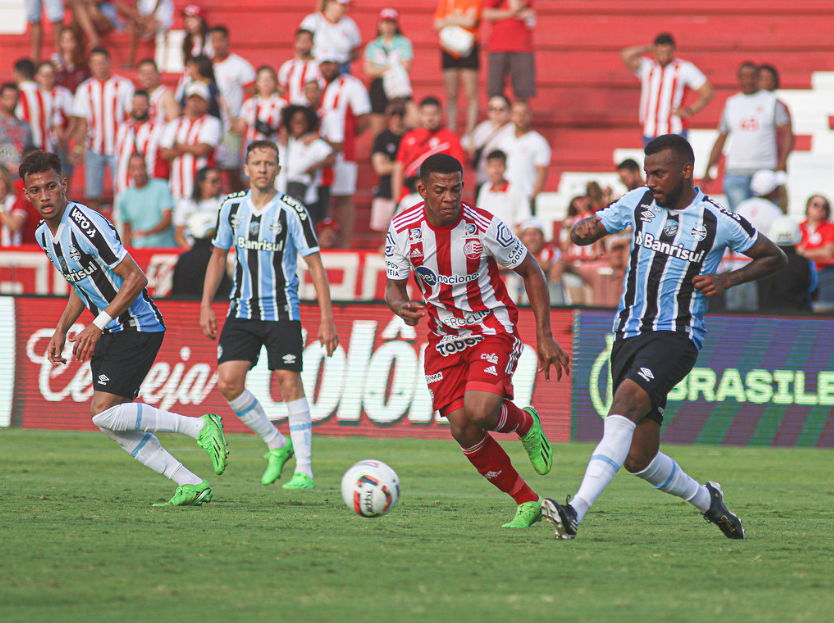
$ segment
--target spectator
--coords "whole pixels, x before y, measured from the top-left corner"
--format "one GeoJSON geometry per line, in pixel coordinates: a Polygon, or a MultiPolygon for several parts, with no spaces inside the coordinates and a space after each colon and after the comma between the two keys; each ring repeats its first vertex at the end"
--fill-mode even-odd
{"type": "Polygon", "coordinates": [[[36,66],[30,59],[21,59],[14,64],[14,77],[19,89],[19,103],[16,110],[17,117],[28,123],[32,132],[32,141],[34,146],[42,150],[49,150],[50,146],[49,138],[56,134],[56,128],[60,123],[60,118],[50,94],[42,89],[35,81],[36,66]]]}
{"type": "Polygon", "coordinates": [[[336,160],[333,148],[324,139],[309,137],[311,133],[317,133],[319,122],[315,109],[290,104],[282,112],[282,119],[287,131],[287,138],[281,141],[278,161],[284,163],[280,172],[278,182],[279,190],[303,203],[307,207],[313,221],[318,222],[326,217],[326,206],[319,205],[318,182],[321,169],[334,165],[336,160]]]}
{"type": "Polygon", "coordinates": [[[179,199],[176,203],[173,219],[175,240],[178,246],[189,250],[194,243],[193,231],[189,229],[190,219],[196,214],[206,215],[208,219],[215,223],[222,204],[220,172],[214,167],[203,167],[196,174],[191,196],[179,199]]]}
{"type": "Polygon", "coordinates": [[[6,167],[12,176],[17,177],[18,169],[24,150],[32,146],[32,133],[29,124],[19,119],[15,113],[19,100],[19,88],[13,83],[6,83],[0,86],[0,164],[6,167]]]}
{"type": "MultiPolygon", "coordinates": [[[[191,215],[185,227],[187,235],[193,241],[193,245],[189,245],[189,250],[179,256],[173,272],[171,298],[201,300],[206,271],[212,254],[213,246],[211,242],[215,232],[218,215],[200,211],[191,215]]],[[[225,270],[222,275],[220,284],[215,294],[214,301],[228,299],[232,289],[232,283],[225,270]]],[[[218,171],[213,170],[216,176],[219,190],[220,175],[218,171]]]]}
{"type": "Polygon", "coordinates": [[[510,75],[515,99],[526,101],[535,96],[535,66],[533,50],[532,34],[536,21],[536,15],[532,0],[484,0],[483,19],[493,23],[488,45],[488,96],[493,97],[504,94],[505,84],[508,75],[510,75]]]}
{"type": "Polygon", "coordinates": [[[76,165],[83,161],[85,165],[85,194],[89,208],[100,210],[100,202],[103,190],[104,170],[108,168],[115,184],[117,161],[115,149],[116,136],[119,125],[129,117],[134,91],[131,81],[110,73],[111,58],[104,48],[94,48],[90,54],[90,66],[92,77],[81,84],[75,94],[73,106],[75,146],[72,164],[76,165]]]}
{"type": "Polygon", "coordinates": [[[606,252],[603,260],[589,264],[567,265],[564,269],[580,277],[586,285],[590,287],[592,294],[590,305],[617,308],[623,291],[623,284],[628,265],[632,237],[629,232],[608,236],[604,241],[606,252]]]}
{"type": "Polygon", "coordinates": [[[613,191],[609,186],[603,189],[597,181],[593,180],[586,183],[586,195],[589,199],[592,211],[597,211],[606,207],[611,202],[611,198],[613,191]]]}
{"type": "Polygon", "coordinates": [[[834,307],[834,225],[831,221],[831,207],[829,201],[821,195],[814,195],[809,198],[806,207],[806,219],[800,226],[802,233],[802,239],[797,249],[800,254],[816,263],[819,273],[819,285],[818,308],[828,311],[834,307]]]}
{"type": "Polygon", "coordinates": [[[320,77],[318,69],[318,63],[312,55],[313,45],[313,33],[304,29],[300,29],[295,32],[294,43],[295,56],[281,65],[278,74],[278,92],[289,104],[304,105],[311,105],[304,93],[304,87],[310,81],[320,77]]]}
{"type": "Polygon", "coordinates": [[[118,12],[123,7],[113,3],[96,0],[71,0],[74,22],[87,38],[88,49],[94,49],[101,46],[101,37],[110,33],[114,28],[118,20],[118,12]]]}
{"type": "Polygon", "coordinates": [[[487,110],[487,119],[476,126],[472,134],[464,137],[461,142],[470,157],[476,173],[476,196],[478,196],[481,186],[487,182],[488,178],[486,168],[486,155],[497,149],[497,144],[505,134],[511,134],[515,129],[510,120],[510,102],[504,95],[497,95],[489,99],[487,110]]]}
{"type": "Polygon", "coordinates": [[[61,33],[58,47],[51,59],[57,70],[56,79],[58,84],[68,89],[74,94],[80,84],[92,76],[85,59],[83,42],[77,32],[72,28],[64,28],[61,33]]]}
{"type": "Polygon", "coordinates": [[[481,187],[477,197],[476,207],[487,210],[498,217],[514,231],[522,223],[531,220],[530,204],[525,194],[517,188],[515,184],[506,179],[506,154],[499,150],[493,150],[485,157],[488,181],[481,187]]]}
{"type": "Polygon", "coordinates": [[[306,16],[300,24],[299,28],[313,33],[314,39],[312,54],[319,62],[323,57],[333,58],[340,66],[340,73],[345,74],[351,74],[350,62],[358,59],[361,43],[361,36],[358,28],[354,20],[346,15],[347,10],[350,0],[319,0],[317,12],[306,16]]]}
{"type": "Polygon", "coordinates": [[[69,160],[69,150],[67,144],[67,140],[70,134],[70,121],[72,113],[73,99],[72,93],[69,89],[56,84],[57,73],[52,62],[45,61],[38,66],[35,78],[42,90],[49,94],[52,100],[57,117],[56,122],[47,140],[47,151],[56,151],[61,159],[62,167],[62,173],[67,179],[68,187],[71,187],[73,168],[69,160]]]}
{"type": "Polygon", "coordinates": [[[172,224],[172,217],[174,204],[168,184],[164,181],[149,178],[144,157],[135,153],[129,160],[128,169],[132,185],[119,195],[117,206],[123,229],[123,240],[125,245],[141,248],[172,247],[176,246],[172,224]]]}
{"type": "Polygon", "coordinates": [[[397,153],[396,161],[392,174],[392,189],[398,203],[407,195],[415,192],[421,164],[429,157],[437,153],[446,153],[464,163],[464,153],[458,137],[453,131],[443,126],[443,115],[440,103],[435,97],[428,96],[422,100],[419,107],[420,127],[406,133],[401,140],[397,153]]]}
{"type": "Polygon", "coordinates": [[[40,63],[43,36],[42,23],[42,13],[44,9],[51,24],[57,50],[60,46],[60,39],[63,28],[64,10],[63,0],[26,0],[27,19],[30,25],[31,59],[36,63],[40,63]]]}
{"type": "MultiPolygon", "coordinates": [[[[124,68],[131,69],[135,66],[139,38],[147,40],[153,39],[158,35],[166,33],[170,30],[173,23],[173,15],[174,11],[173,0],[137,0],[135,7],[128,4],[122,4],[122,11],[127,19],[127,29],[129,33],[129,58],[124,68]]],[[[179,116],[175,114],[170,120],[179,116]]],[[[153,91],[144,86],[150,93],[153,91]]]]}
{"type": "Polygon", "coordinates": [[[725,104],[719,127],[719,133],[710,155],[706,173],[702,181],[702,188],[705,192],[711,180],[711,168],[717,165],[727,138],[732,134],[732,140],[728,149],[725,168],[724,189],[729,207],[734,213],[742,201],[753,196],[750,183],[755,172],[762,169],[775,170],[784,174],[791,141],[790,119],[784,105],[780,103],[774,94],[760,89],[758,80],[759,72],[756,65],[748,62],[741,65],[738,74],[741,92],[730,97],[725,104]]]}
{"type": "Polygon", "coordinates": [[[257,70],[255,85],[255,95],[244,102],[241,108],[240,116],[232,122],[234,131],[243,136],[243,150],[252,142],[258,140],[275,140],[275,136],[281,126],[281,112],[287,102],[279,96],[277,90],[278,83],[276,74],[272,66],[264,65],[257,70]]]}
{"type": "Polygon", "coordinates": [[[182,45],[183,57],[183,66],[187,67],[189,62],[194,58],[201,55],[211,58],[214,53],[208,33],[209,29],[205,17],[205,12],[200,6],[193,4],[189,4],[183,10],[183,27],[185,34],[182,45]]]}
{"type": "Polygon", "coordinates": [[[768,231],[768,237],[781,248],[788,258],[788,266],[778,274],[770,276],[755,282],[758,289],[758,309],[771,313],[781,313],[797,311],[812,311],[811,294],[816,290],[818,283],[818,274],[814,263],[798,253],[796,248],[802,239],[802,232],[796,222],[790,217],[782,215],[772,222],[768,231]]]}
{"type": "Polygon", "coordinates": [[[0,165],[0,225],[0,247],[19,246],[22,242],[22,229],[27,219],[27,212],[17,205],[16,197],[13,191],[13,184],[11,174],[5,166],[0,165]]]}
{"type": "Polygon", "coordinates": [[[168,162],[161,155],[162,140],[166,125],[150,118],[150,97],[146,91],[140,90],[134,93],[130,118],[119,126],[116,140],[117,170],[115,190],[117,195],[127,189],[131,181],[129,170],[129,160],[133,155],[138,154],[145,158],[147,172],[155,179],[161,179],[167,181],[169,174],[168,162]]]}
{"type": "Polygon", "coordinates": [[[316,232],[320,249],[325,250],[341,248],[340,231],[339,224],[333,220],[328,218],[319,222],[316,228],[316,232]]]}
{"type": "Polygon", "coordinates": [[[381,10],[377,25],[378,37],[366,45],[363,65],[364,73],[372,79],[369,90],[371,105],[370,127],[373,138],[383,131],[387,125],[385,113],[390,99],[405,99],[413,111],[411,116],[416,118],[416,111],[411,100],[411,84],[408,77],[413,59],[412,42],[402,34],[397,10],[388,8],[381,10]]]}
{"type": "Polygon", "coordinates": [[[582,246],[573,244],[570,238],[570,232],[573,224],[594,214],[594,210],[590,198],[586,195],[572,197],[567,210],[567,217],[563,220],[560,230],[560,246],[566,261],[577,263],[584,262],[592,262],[598,260],[602,253],[602,244],[598,242],[582,246]]]}
{"type": "Polygon", "coordinates": [[[640,120],[643,127],[644,146],[657,136],[668,134],[679,134],[686,137],[689,120],[709,104],[713,96],[712,87],[702,72],[692,63],[675,57],[676,47],[674,39],[668,34],[659,34],[651,46],[637,46],[624,49],[621,53],[622,62],[641,80],[640,120]],[[698,96],[692,104],[685,105],[683,101],[688,88],[695,90],[698,96]],[[654,55],[653,60],[642,55],[650,53],[654,55]]]}
{"type": "Polygon", "coordinates": [[[178,85],[175,97],[182,108],[184,108],[186,98],[185,93],[187,86],[193,82],[200,82],[204,84],[208,87],[209,91],[208,114],[221,120],[221,110],[220,106],[221,96],[216,81],[213,64],[210,58],[204,55],[199,55],[191,59],[187,67],[186,72],[178,85]]]}
{"type": "MultiPolygon", "coordinates": [[[[547,278],[551,305],[560,305],[565,303],[564,293],[562,285],[563,265],[560,251],[556,246],[546,243],[544,235],[544,225],[538,218],[529,218],[518,227],[518,235],[530,254],[535,258],[547,278]]],[[[522,281],[513,273],[514,280],[516,284],[516,301],[522,304],[530,304],[522,281]]]]}
{"type": "Polygon", "coordinates": [[[173,92],[167,87],[162,85],[161,76],[155,61],[151,59],[144,59],[138,64],[137,79],[137,86],[148,93],[150,100],[150,117],[152,121],[163,124],[172,121],[180,116],[181,110],[173,92]]]}
{"type": "Polygon", "coordinates": [[[215,151],[222,135],[222,125],[218,119],[207,114],[208,107],[209,89],[207,85],[201,82],[193,82],[185,89],[186,101],[184,115],[166,126],[161,143],[161,154],[164,159],[170,162],[171,176],[170,186],[173,197],[177,199],[190,196],[193,190],[195,172],[213,163],[215,151]]]}
{"type": "Polygon", "coordinates": [[[239,117],[244,97],[253,93],[256,75],[254,69],[250,63],[238,55],[229,52],[229,37],[227,29],[222,26],[215,26],[210,31],[211,43],[214,50],[214,71],[222,100],[221,113],[224,133],[216,154],[218,167],[227,174],[231,191],[237,191],[243,189],[243,181],[241,175],[241,136],[233,132],[231,128],[232,120],[239,117]]]}
{"type": "Polygon", "coordinates": [[[324,91],[321,105],[328,123],[327,136],[337,155],[334,171],[335,176],[331,190],[337,219],[341,228],[344,244],[349,245],[353,235],[354,217],[353,196],[356,190],[357,164],[356,137],[368,127],[371,108],[368,94],[362,82],[357,78],[341,73],[339,64],[334,57],[329,55],[320,59],[319,69],[323,78],[327,84],[324,91]]]}
{"type": "Polygon", "coordinates": [[[464,97],[467,103],[466,114],[466,135],[471,134],[478,120],[479,112],[477,85],[479,67],[479,30],[483,0],[440,0],[434,16],[434,28],[439,33],[441,50],[441,63],[447,99],[446,116],[449,129],[453,132],[457,132],[458,112],[459,82],[463,83],[464,97]]]}
{"type": "Polygon", "coordinates": [[[621,183],[625,186],[628,193],[645,185],[641,172],[641,168],[635,160],[629,158],[622,161],[617,167],[617,173],[621,183]]]}
{"type": "MultiPolygon", "coordinates": [[[[780,88],[780,82],[779,75],[775,67],[768,65],[761,65],[759,68],[759,89],[774,93],[780,88]]],[[[783,212],[787,212],[789,200],[785,180],[780,179],[779,194],[778,204],[783,212]]],[[[790,135],[790,143],[788,147],[788,158],[793,150],[795,145],[795,138],[792,127],[792,118],[790,110],[783,100],[779,100],[783,105],[788,116],[788,122],[791,128],[790,135]]],[[[777,141],[783,140],[784,135],[777,135],[777,141]]],[[[777,144],[777,151],[780,149],[777,144]]]]}
{"type": "MultiPolygon", "coordinates": [[[[342,136],[341,126],[336,114],[332,112],[328,113],[322,106],[322,78],[318,76],[310,79],[304,84],[304,95],[309,106],[315,110],[319,119],[319,136],[333,146],[338,143],[332,140],[332,136],[342,136]]],[[[335,176],[334,167],[326,167],[321,170],[321,174],[318,182],[319,204],[321,208],[318,214],[326,216],[329,211],[331,191],[335,176]]]]}
{"type": "Polygon", "coordinates": [[[402,102],[395,101],[388,104],[386,112],[388,127],[375,138],[371,158],[371,163],[375,173],[379,178],[372,204],[370,226],[372,230],[383,232],[387,230],[395,211],[396,205],[393,195],[391,178],[395,164],[398,148],[406,129],[405,120],[406,110],[402,102]]]}
{"type": "Polygon", "coordinates": [[[531,206],[531,210],[535,215],[535,204],[537,196],[543,191],[547,176],[547,170],[551,156],[551,148],[542,135],[531,129],[532,114],[529,104],[523,101],[518,101],[513,104],[511,111],[511,120],[514,125],[514,132],[502,135],[496,146],[507,154],[507,179],[514,183],[527,196],[531,206]]]}

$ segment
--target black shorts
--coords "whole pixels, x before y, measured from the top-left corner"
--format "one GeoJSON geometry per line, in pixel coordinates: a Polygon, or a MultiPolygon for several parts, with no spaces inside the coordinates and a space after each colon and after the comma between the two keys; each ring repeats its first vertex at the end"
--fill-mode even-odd
{"type": "Polygon", "coordinates": [[[229,317],[226,321],[219,339],[218,354],[218,365],[230,361],[250,361],[253,367],[257,364],[262,346],[266,346],[269,370],[288,370],[301,372],[302,368],[303,342],[300,321],[285,320],[271,321],[240,319],[229,317]]]}
{"type": "Polygon", "coordinates": [[[648,417],[662,424],[668,393],[687,376],[697,362],[698,350],[688,335],[665,331],[644,333],[638,336],[617,341],[612,348],[610,362],[614,394],[624,379],[630,379],[642,387],[648,394],[653,404],[648,417]]]}
{"type": "Polygon", "coordinates": [[[153,364],[164,339],[164,331],[156,332],[125,331],[106,333],[101,336],[96,345],[90,361],[94,390],[113,394],[133,400],[138,396],[141,385],[153,364]]]}
{"type": "Polygon", "coordinates": [[[456,58],[441,48],[442,62],[442,70],[460,69],[479,70],[479,45],[476,44],[466,57],[456,58]]]}
{"type": "Polygon", "coordinates": [[[370,83],[369,92],[369,96],[371,104],[371,112],[374,114],[385,114],[388,100],[384,90],[384,87],[382,78],[376,78],[370,83]]]}

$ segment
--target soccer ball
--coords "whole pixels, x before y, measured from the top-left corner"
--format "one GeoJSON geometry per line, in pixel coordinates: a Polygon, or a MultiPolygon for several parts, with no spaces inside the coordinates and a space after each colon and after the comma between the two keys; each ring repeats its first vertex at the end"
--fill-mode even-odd
{"type": "Polygon", "coordinates": [[[362,517],[378,517],[386,514],[392,510],[397,503],[399,496],[399,479],[395,471],[383,462],[375,460],[363,460],[350,467],[342,478],[341,487],[342,496],[347,506],[362,517]]]}

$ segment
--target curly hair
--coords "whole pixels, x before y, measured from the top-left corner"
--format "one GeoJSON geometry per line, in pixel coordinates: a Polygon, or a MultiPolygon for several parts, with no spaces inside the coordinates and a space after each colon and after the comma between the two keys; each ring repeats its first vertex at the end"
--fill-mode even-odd
{"type": "Polygon", "coordinates": [[[47,172],[54,169],[60,176],[62,172],[60,157],[56,154],[51,152],[45,152],[40,150],[31,153],[24,158],[19,166],[19,175],[26,185],[27,175],[47,172]]]}

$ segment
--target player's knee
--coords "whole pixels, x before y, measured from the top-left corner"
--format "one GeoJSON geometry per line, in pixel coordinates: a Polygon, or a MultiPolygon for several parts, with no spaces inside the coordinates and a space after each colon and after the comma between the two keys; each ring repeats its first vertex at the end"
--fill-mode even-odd
{"type": "Polygon", "coordinates": [[[634,474],[642,471],[646,469],[652,461],[653,457],[649,452],[642,448],[636,448],[632,447],[623,465],[628,472],[634,474]]]}
{"type": "Polygon", "coordinates": [[[109,406],[106,408],[101,408],[101,405],[96,405],[94,400],[91,406],[92,423],[103,430],[113,430],[116,413],[119,405],[113,406],[109,406]]]}
{"type": "Polygon", "coordinates": [[[217,385],[218,389],[227,401],[231,401],[240,396],[244,389],[243,382],[238,379],[224,375],[220,375],[218,378],[217,385]]]}

